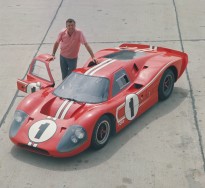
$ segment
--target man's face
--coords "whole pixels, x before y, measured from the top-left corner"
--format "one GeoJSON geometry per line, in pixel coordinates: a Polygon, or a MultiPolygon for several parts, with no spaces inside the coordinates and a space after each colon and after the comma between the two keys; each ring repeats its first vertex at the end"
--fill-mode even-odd
{"type": "Polygon", "coordinates": [[[75,29],[75,23],[73,22],[68,22],[66,25],[68,31],[71,35],[74,31],[75,29]]]}

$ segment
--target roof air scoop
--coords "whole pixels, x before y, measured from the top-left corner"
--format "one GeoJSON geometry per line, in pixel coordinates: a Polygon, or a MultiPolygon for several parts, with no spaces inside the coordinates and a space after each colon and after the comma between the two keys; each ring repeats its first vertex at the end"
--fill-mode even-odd
{"type": "Polygon", "coordinates": [[[91,61],[88,65],[88,67],[91,67],[97,65],[96,61],[91,61]]]}

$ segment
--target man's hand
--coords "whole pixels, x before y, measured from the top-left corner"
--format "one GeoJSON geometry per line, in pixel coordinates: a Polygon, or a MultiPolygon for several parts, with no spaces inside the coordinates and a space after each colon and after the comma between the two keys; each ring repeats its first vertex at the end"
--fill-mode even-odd
{"type": "Polygon", "coordinates": [[[98,64],[98,61],[94,56],[93,61],[94,63],[98,64]]]}

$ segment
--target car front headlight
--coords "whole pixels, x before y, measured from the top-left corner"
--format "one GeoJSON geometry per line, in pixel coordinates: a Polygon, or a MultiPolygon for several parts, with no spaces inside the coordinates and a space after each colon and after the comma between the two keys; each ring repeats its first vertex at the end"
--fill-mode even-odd
{"type": "Polygon", "coordinates": [[[76,148],[83,144],[87,139],[87,135],[86,131],[82,126],[78,125],[74,125],[68,128],[68,129],[60,141],[57,147],[57,150],[60,152],[67,152],[71,151],[76,148]]]}
{"type": "Polygon", "coordinates": [[[24,112],[19,110],[17,110],[14,115],[14,119],[11,125],[9,135],[10,137],[14,137],[17,133],[19,129],[25,120],[28,116],[29,115],[24,112]]]}

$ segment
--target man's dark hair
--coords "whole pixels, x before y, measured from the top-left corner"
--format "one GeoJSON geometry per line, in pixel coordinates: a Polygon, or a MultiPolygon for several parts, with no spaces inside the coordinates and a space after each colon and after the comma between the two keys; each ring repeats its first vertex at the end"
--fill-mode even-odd
{"type": "Polygon", "coordinates": [[[74,19],[70,18],[66,20],[66,24],[69,23],[74,23],[75,24],[76,23],[74,19]]]}

